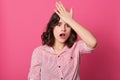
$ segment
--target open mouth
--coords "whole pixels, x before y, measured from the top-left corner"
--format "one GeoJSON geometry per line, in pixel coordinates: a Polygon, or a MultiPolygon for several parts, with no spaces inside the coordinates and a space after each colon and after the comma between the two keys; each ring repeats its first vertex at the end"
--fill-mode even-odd
{"type": "Polygon", "coordinates": [[[66,34],[62,33],[61,32],[60,37],[65,36],[65,35],[66,34]]]}
{"type": "Polygon", "coordinates": [[[64,33],[62,33],[59,35],[61,39],[66,39],[66,34],[64,33]]]}

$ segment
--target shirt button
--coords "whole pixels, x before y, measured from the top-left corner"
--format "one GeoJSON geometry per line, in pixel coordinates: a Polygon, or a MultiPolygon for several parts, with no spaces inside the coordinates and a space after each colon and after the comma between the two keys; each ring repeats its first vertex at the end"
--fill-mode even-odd
{"type": "Polygon", "coordinates": [[[62,77],[61,77],[61,80],[64,78],[62,77]]]}
{"type": "Polygon", "coordinates": [[[59,55],[58,58],[60,57],[59,55]]]}
{"type": "Polygon", "coordinates": [[[62,66],[57,66],[60,68],[62,66]]]}

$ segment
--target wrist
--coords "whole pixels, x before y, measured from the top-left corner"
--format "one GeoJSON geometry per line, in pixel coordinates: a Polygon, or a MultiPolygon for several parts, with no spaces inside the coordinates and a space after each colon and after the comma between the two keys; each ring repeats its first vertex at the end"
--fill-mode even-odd
{"type": "Polygon", "coordinates": [[[67,24],[71,25],[74,21],[71,17],[67,22],[67,24]]]}
{"type": "Polygon", "coordinates": [[[76,21],[75,20],[71,18],[70,20],[69,18],[68,24],[72,27],[75,25],[76,21]]]}

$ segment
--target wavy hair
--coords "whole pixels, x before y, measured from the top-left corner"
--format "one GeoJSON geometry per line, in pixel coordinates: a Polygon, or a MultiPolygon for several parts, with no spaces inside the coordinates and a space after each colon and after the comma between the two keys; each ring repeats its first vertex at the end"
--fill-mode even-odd
{"type": "MultiPolygon", "coordinates": [[[[47,25],[46,32],[43,32],[42,36],[41,34],[42,43],[43,45],[47,45],[52,47],[54,45],[55,39],[54,35],[53,34],[53,30],[55,26],[59,23],[60,17],[55,13],[53,13],[47,25]]],[[[72,47],[74,43],[77,39],[77,35],[75,31],[72,29],[71,28],[71,32],[69,37],[65,42],[65,43],[70,49],[72,47]]]]}

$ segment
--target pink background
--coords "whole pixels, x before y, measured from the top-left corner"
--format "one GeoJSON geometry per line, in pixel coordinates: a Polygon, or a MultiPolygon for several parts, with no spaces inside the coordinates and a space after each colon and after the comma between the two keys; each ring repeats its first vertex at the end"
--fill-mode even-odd
{"type": "MultiPolygon", "coordinates": [[[[55,4],[56,0],[0,0],[0,80],[27,80],[28,71],[29,71],[31,57],[33,49],[41,44],[41,35],[44,30],[47,23],[49,19],[55,8],[55,4]]],[[[95,51],[91,54],[86,55],[82,57],[81,66],[81,80],[120,80],[120,31],[119,33],[120,27],[120,4],[119,6],[120,1],[118,0],[62,0],[63,4],[69,9],[72,7],[74,10],[74,19],[87,28],[95,35],[98,41],[98,46],[95,51]]]]}

